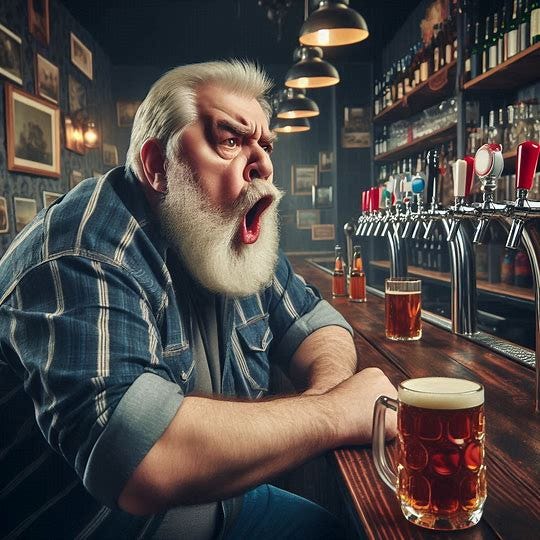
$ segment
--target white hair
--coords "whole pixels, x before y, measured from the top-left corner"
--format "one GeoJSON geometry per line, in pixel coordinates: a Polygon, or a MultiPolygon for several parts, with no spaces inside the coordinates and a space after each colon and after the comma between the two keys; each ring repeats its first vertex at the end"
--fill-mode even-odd
{"type": "Polygon", "coordinates": [[[225,61],[217,61],[186,65],[172,69],[155,82],[145,99],[138,109],[134,119],[130,143],[126,159],[126,166],[131,168],[141,178],[143,171],[140,156],[140,151],[145,141],[153,137],[161,143],[166,158],[170,159],[176,149],[176,144],[183,129],[197,119],[196,96],[197,89],[203,85],[213,83],[240,96],[257,99],[268,119],[271,115],[271,109],[266,96],[272,86],[272,82],[260,67],[249,61],[232,59],[225,61]]]}

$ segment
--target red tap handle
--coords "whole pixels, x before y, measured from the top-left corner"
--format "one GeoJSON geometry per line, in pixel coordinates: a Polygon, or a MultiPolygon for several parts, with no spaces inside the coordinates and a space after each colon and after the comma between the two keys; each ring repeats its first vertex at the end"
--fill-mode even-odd
{"type": "Polygon", "coordinates": [[[379,210],[379,190],[377,187],[373,187],[370,189],[371,201],[371,208],[374,212],[379,210]]]}
{"type": "Polygon", "coordinates": [[[531,141],[524,141],[518,145],[516,164],[516,189],[525,189],[530,190],[533,184],[533,180],[536,170],[540,152],[540,146],[537,142],[531,141]]]}
{"type": "Polygon", "coordinates": [[[361,208],[362,212],[363,212],[367,211],[366,198],[366,193],[364,190],[361,194],[361,208]]]}
{"type": "Polygon", "coordinates": [[[474,180],[474,156],[468,155],[463,158],[466,162],[467,166],[466,175],[465,192],[464,196],[468,196],[472,188],[474,180]]]}

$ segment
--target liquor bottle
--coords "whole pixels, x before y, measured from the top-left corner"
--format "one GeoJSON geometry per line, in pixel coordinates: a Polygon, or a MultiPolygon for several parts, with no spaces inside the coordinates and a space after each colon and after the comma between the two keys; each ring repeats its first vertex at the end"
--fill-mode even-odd
{"type": "Polygon", "coordinates": [[[532,287],[532,272],[528,257],[525,252],[520,250],[516,254],[514,262],[514,285],[521,287],[532,287]]]}
{"type": "Polygon", "coordinates": [[[503,4],[499,18],[499,22],[497,48],[497,60],[498,64],[502,63],[506,60],[507,48],[507,36],[506,21],[507,15],[506,10],[506,6],[507,5],[503,4]]]}
{"type": "Polygon", "coordinates": [[[493,15],[493,23],[491,33],[489,37],[489,48],[488,65],[488,69],[492,69],[496,67],[498,63],[498,13],[495,12],[493,15]]]}
{"type": "Polygon", "coordinates": [[[404,95],[404,64],[402,59],[397,61],[396,83],[395,81],[396,89],[396,99],[401,100],[404,95]]]}
{"type": "Polygon", "coordinates": [[[506,41],[507,45],[506,52],[506,57],[510,58],[519,52],[519,32],[518,9],[518,0],[513,0],[512,5],[512,11],[508,25],[507,32],[507,37],[506,41]]]}
{"type": "Polygon", "coordinates": [[[347,296],[346,276],[345,269],[345,263],[342,254],[342,249],[340,245],[335,245],[335,265],[333,273],[332,286],[332,297],[340,297],[347,296]]]}
{"type": "MultiPolygon", "coordinates": [[[[448,28],[448,45],[450,45],[450,51],[447,50],[446,58],[446,62],[448,63],[453,60],[457,60],[457,50],[458,46],[457,39],[457,27],[458,5],[457,0],[452,0],[450,8],[450,17],[447,24],[448,28]]],[[[470,26],[469,28],[468,35],[470,35],[470,26]]]]}
{"type": "Polygon", "coordinates": [[[432,68],[431,70],[433,74],[440,69],[443,59],[443,55],[441,49],[440,37],[443,35],[440,31],[440,24],[433,25],[433,33],[432,44],[433,42],[432,51],[432,58],[431,63],[432,68]]]}
{"type": "Polygon", "coordinates": [[[529,44],[533,45],[540,42],[540,0],[532,0],[530,8],[530,40],[529,44]]]}
{"type": "Polygon", "coordinates": [[[490,28],[491,20],[489,16],[485,19],[485,26],[484,37],[482,45],[482,73],[485,73],[489,68],[490,41],[490,28]]]}
{"type": "Polygon", "coordinates": [[[482,47],[480,41],[480,25],[479,21],[476,21],[474,27],[474,41],[472,46],[471,55],[470,77],[473,79],[482,74],[482,47]]]}
{"type": "Polygon", "coordinates": [[[430,72],[430,49],[428,46],[424,46],[421,51],[420,60],[420,70],[419,68],[420,76],[420,82],[426,81],[431,73],[430,72]]]}
{"type": "Polygon", "coordinates": [[[494,109],[489,112],[489,120],[487,138],[487,142],[493,144],[503,144],[503,137],[504,123],[500,121],[503,109],[499,109],[499,116],[497,122],[494,109]]]}
{"type": "Polygon", "coordinates": [[[363,262],[362,260],[360,246],[356,245],[355,244],[353,252],[353,260],[349,275],[349,301],[354,302],[366,302],[366,278],[363,269],[363,262]]]}
{"type": "Polygon", "coordinates": [[[530,36],[530,16],[528,0],[519,0],[519,50],[520,52],[524,50],[529,46],[530,36]]]}
{"type": "Polygon", "coordinates": [[[501,281],[506,284],[510,285],[514,285],[514,263],[515,253],[511,250],[507,249],[503,258],[501,266],[501,281]]]}
{"type": "Polygon", "coordinates": [[[505,131],[505,138],[504,147],[506,151],[514,150],[517,146],[519,141],[517,139],[517,131],[515,123],[515,108],[512,104],[507,107],[507,125],[505,131]]]}

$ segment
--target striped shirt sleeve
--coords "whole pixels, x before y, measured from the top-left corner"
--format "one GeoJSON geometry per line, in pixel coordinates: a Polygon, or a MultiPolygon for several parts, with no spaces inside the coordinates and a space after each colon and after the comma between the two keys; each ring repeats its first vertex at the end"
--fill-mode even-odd
{"type": "MultiPolygon", "coordinates": [[[[89,457],[111,419],[127,390],[144,374],[158,375],[164,382],[170,379],[161,363],[162,356],[161,341],[153,315],[136,280],[119,266],[103,261],[68,255],[43,263],[27,273],[1,308],[3,317],[7,315],[10,321],[9,344],[20,358],[25,378],[25,387],[33,401],[38,425],[50,445],[72,465],[81,478],[91,478],[93,485],[101,485],[97,473],[101,468],[95,451],[91,476],[88,469],[89,457]]],[[[135,451],[136,459],[120,461],[109,474],[119,476],[109,482],[118,490],[122,481],[126,480],[153,443],[145,438],[145,450],[135,451]]],[[[161,417],[161,430],[154,430],[153,438],[157,440],[180,405],[182,395],[174,389],[165,419],[157,399],[150,404],[161,417]]],[[[136,425],[130,425],[124,440],[120,421],[116,420],[114,433],[116,438],[107,438],[120,445],[138,440],[136,425]]],[[[98,447],[102,455],[115,449],[102,444],[98,447]]],[[[124,402],[122,417],[130,417],[127,407],[133,400],[124,402]]]]}

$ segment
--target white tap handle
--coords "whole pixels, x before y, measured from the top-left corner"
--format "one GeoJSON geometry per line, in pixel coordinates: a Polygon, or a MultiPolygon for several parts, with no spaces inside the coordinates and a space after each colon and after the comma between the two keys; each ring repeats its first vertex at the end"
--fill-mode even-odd
{"type": "Polygon", "coordinates": [[[475,154],[475,161],[474,165],[476,174],[480,179],[488,177],[499,178],[503,172],[504,164],[504,159],[502,155],[502,147],[498,144],[491,144],[487,143],[480,147],[475,154]]]}
{"type": "Polygon", "coordinates": [[[464,197],[466,190],[467,168],[467,162],[462,159],[457,159],[453,165],[453,189],[455,197],[464,197]]]}

